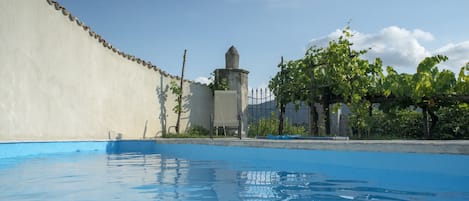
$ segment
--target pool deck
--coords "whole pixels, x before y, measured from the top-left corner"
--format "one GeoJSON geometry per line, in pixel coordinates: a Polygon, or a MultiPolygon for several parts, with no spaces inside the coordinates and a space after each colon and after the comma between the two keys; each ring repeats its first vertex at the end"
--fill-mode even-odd
{"type": "Polygon", "coordinates": [[[388,152],[422,153],[443,154],[456,154],[469,155],[469,140],[442,141],[432,140],[279,140],[257,139],[250,139],[222,138],[209,139],[197,138],[156,138],[157,143],[166,144],[202,144],[224,146],[237,146],[256,147],[275,148],[298,149],[321,150],[359,151],[388,152]]]}

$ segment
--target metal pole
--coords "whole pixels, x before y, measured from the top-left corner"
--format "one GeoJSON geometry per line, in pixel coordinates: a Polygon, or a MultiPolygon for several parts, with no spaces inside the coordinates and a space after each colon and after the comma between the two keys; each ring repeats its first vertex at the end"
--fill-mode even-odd
{"type": "Polygon", "coordinates": [[[258,90],[256,87],[256,99],[255,97],[256,105],[256,136],[258,135],[259,129],[259,111],[260,109],[258,103],[258,90]]]}
{"type": "MultiPolygon", "coordinates": [[[[262,99],[263,101],[263,94],[262,96],[263,92],[262,94],[263,89],[261,87],[261,106],[260,104],[261,108],[261,117],[262,115],[261,119],[264,119],[264,110],[265,110],[263,106],[264,106],[262,99]]],[[[260,124],[261,128],[261,133],[263,129],[262,124],[263,124],[261,120],[261,126],[260,124]]]]}
{"type": "MultiPolygon", "coordinates": [[[[249,120],[250,118],[250,126],[249,124],[248,134],[249,136],[249,130],[250,130],[252,129],[249,127],[253,126],[254,126],[254,101],[253,97],[254,99],[254,89],[251,89],[251,114],[249,120]]],[[[255,136],[257,139],[257,134],[255,136]]]]}

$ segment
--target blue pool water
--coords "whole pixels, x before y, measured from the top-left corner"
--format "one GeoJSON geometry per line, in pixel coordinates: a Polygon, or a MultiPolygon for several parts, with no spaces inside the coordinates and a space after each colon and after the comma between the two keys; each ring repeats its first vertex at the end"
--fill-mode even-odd
{"type": "Polygon", "coordinates": [[[149,141],[118,141],[114,142],[23,143],[8,143],[0,144],[0,200],[332,200],[383,200],[390,201],[413,200],[469,200],[469,156],[461,155],[393,153],[300,150],[179,144],[160,144],[149,141]]]}

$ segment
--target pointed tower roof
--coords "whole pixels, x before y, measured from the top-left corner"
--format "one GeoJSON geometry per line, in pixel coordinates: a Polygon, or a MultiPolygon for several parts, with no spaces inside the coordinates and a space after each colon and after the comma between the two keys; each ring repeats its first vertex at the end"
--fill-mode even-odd
{"type": "Polygon", "coordinates": [[[239,69],[239,54],[237,50],[234,46],[231,46],[226,53],[225,56],[226,65],[225,68],[230,69],[239,69]]]}

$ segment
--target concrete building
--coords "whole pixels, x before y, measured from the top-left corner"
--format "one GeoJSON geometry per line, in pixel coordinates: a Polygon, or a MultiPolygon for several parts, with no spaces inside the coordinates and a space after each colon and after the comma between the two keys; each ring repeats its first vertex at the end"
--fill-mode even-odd
{"type": "MultiPolygon", "coordinates": [[[[91,140],[115,138],[132,139],[151,138],[163,135],[169,127],[175,125],[177,115],[171,110],[176,104],[176,97],[169,89],[169,84],[172,80],[177,81],[178,77],[170,75],[151,63],[119,50],[57,3],[50,0],[38,0],[36,1],[0,1],[0,141],[75,140],[91,140]]],[[[186,80],[184,84],[184,99],[181,126],[182,131],[191,126],[209,127],[213,105],[211,89],[205,85],[186,80]]]]}
{"type": "Polygon", "coordinates": [[[243,69],[239,69],[239,54],[237,50],[234,46],[231,46],[225,55],[225,60],[226,64],[224,69],[216,69],[214,73],[216,78],[214,80],[221,80],[226,79],[228,83],[228,90],[237,91],[238,97],[238,112],[241,116],[241,127],[242,137],[246,137],[248,130],[248,113],[247,109],[248,105],[248,71],[243,69]]]}

